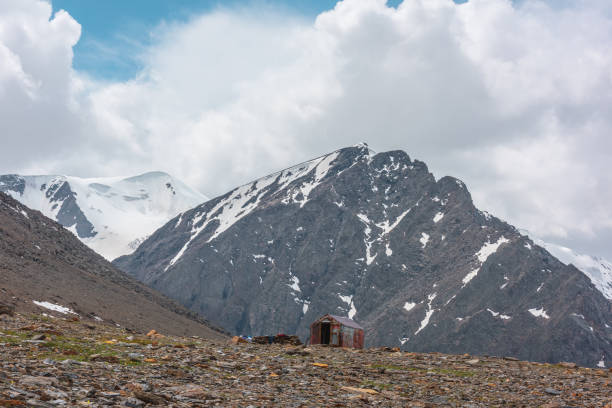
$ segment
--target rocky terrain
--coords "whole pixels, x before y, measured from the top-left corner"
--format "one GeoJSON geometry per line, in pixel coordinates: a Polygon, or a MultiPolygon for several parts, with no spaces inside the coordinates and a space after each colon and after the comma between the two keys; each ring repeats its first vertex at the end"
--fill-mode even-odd
{"type": "Polygon", "coordinates": [[[200,317],[113,267],[110,263],[80,242],[74,235],[58,223],[24,206],[7,195],[0,193],[0,308],[32,313],[79,318],[93,322],[104,322],[134,330],[143,330],[152,326],[177,335],[196,335],[222,339],[225,335],[200,317]]]}
{"type": "Polygon", "coordinates": [[[374,154],[364,144],[340,150],[248,183],[177,216],[149,237],[134,253],[113,261],[118,267],[195,311],[209,317],[233,334],[262,335],[273,333],[296,333],[306,340],[310,323],[327,312],[352,317],[364,326],[367,346],[396,346],[408,351],[506,355],[522,359],[546,362],[572,361],[587,366],[609,367],[612,360],[612,305],[582,271],[564,264],[512,226],[476,208],[464,183],[450,176],[435,180],[424,162],[411,159],[403,150],[374,154]]]}
{"type": "Polygon", "coordinates": [[[389,348],[358,350],[311,346],[264,345],[205,340],[198,337],[179,337],[154,334],[134,333],[98,322],[92,323],[68,319],[18,315],[0,317],[0,346],[2,353],[0,376],[0,407],[54,407],[58,406],[123,407],[165,406],[170,407],[261,407],[268,406],[291,407],[350,406],[410,407],[607,407],[612,407],[612,372],[607,369],[581,368],[572,363],[548,364],[524,362],[504,357],[413,353],[389,348]]]}
{"type": "Polygon", "coordinates": [[[180,181],[163,172],[150,172],[132,177],[84,178],[60,175],[23,176],[14,174],[0,175],[0,190],[16,199],[29,208],[40,211],[46,216],[55,220],[75,234],[80,240],[100,254],[110,260],[122,255],[130,253],[149,235],[179,213],[208,200],[205,196],[190,188],[180,181]]]}

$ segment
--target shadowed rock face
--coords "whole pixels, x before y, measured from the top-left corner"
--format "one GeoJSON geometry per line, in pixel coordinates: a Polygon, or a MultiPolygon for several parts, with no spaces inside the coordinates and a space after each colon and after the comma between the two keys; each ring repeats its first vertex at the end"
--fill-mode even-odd
{"type": "Polygon", "coordinates": [[[177,216],[145,241],[134,254],[116,260],[115,265],[196,311],[204,314],[232,332],[245,334],[296,333],[306,340],[310,323],[324,313],[345,314],[359,321],[366,328],[366,345],[400,346],[407,350],[518,356],[522,359],[548,361],[568,360],[591,366],[612,360],[612,306],[581,271],[563,264],[506,223],[475,208],[465,184],[449,176],[436,181],[425,164],[398,150],[375,155],[363,145],[341,150],[247,184],[177,216]]]}
{"type": "Polygon", "coordinates": [[[61,315],[70,310],[82,318],[103,322],[142,332],[154,329],[160,332],[182,335],[195,335],[222,340],[225,335],[200,317],[122,272],[82,243],[60,224],[44,216],[40,212],[29,209],[16,200],[0,192],[0,314],[27,313],[52,313],[49,308],[61,315]]]}

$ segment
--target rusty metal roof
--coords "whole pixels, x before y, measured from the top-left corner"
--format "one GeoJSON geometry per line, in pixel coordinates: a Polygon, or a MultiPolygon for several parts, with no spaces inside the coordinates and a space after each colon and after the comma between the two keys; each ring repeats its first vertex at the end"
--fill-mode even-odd
{"type": "Polygon", "coordinates": [[[334,315],[327,315],[329,316],[343,325],[354,328],[363,330],[363,327],[353,320],[347,317],[345,317],[334,315]]]}

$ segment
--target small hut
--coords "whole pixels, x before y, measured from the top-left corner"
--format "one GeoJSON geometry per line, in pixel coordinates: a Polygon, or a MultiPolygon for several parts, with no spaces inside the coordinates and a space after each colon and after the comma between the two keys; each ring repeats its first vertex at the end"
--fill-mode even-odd
{"type": "Polygon", "coordinates": [[[311,324],[310,329],[311,333],[310,340],[310,344],[326,344],[332,346],[355,348],[361,349],[364,345],[364,329],[358,323],[347,317],[343,317],[334,315],[326,314],[311,324]]]}

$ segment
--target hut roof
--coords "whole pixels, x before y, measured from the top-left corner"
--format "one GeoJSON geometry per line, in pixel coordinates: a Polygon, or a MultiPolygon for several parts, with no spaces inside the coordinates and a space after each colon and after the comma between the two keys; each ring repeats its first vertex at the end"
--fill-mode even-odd
{"type": "Polygon", "coordinates": [[[354,328],[363,330],[363,327],[361,326],[353,320],[347,317],[345,317],[334,315],[328,315],[332,318],[336,320],[340,323],[346,326],[354,328]]]}

